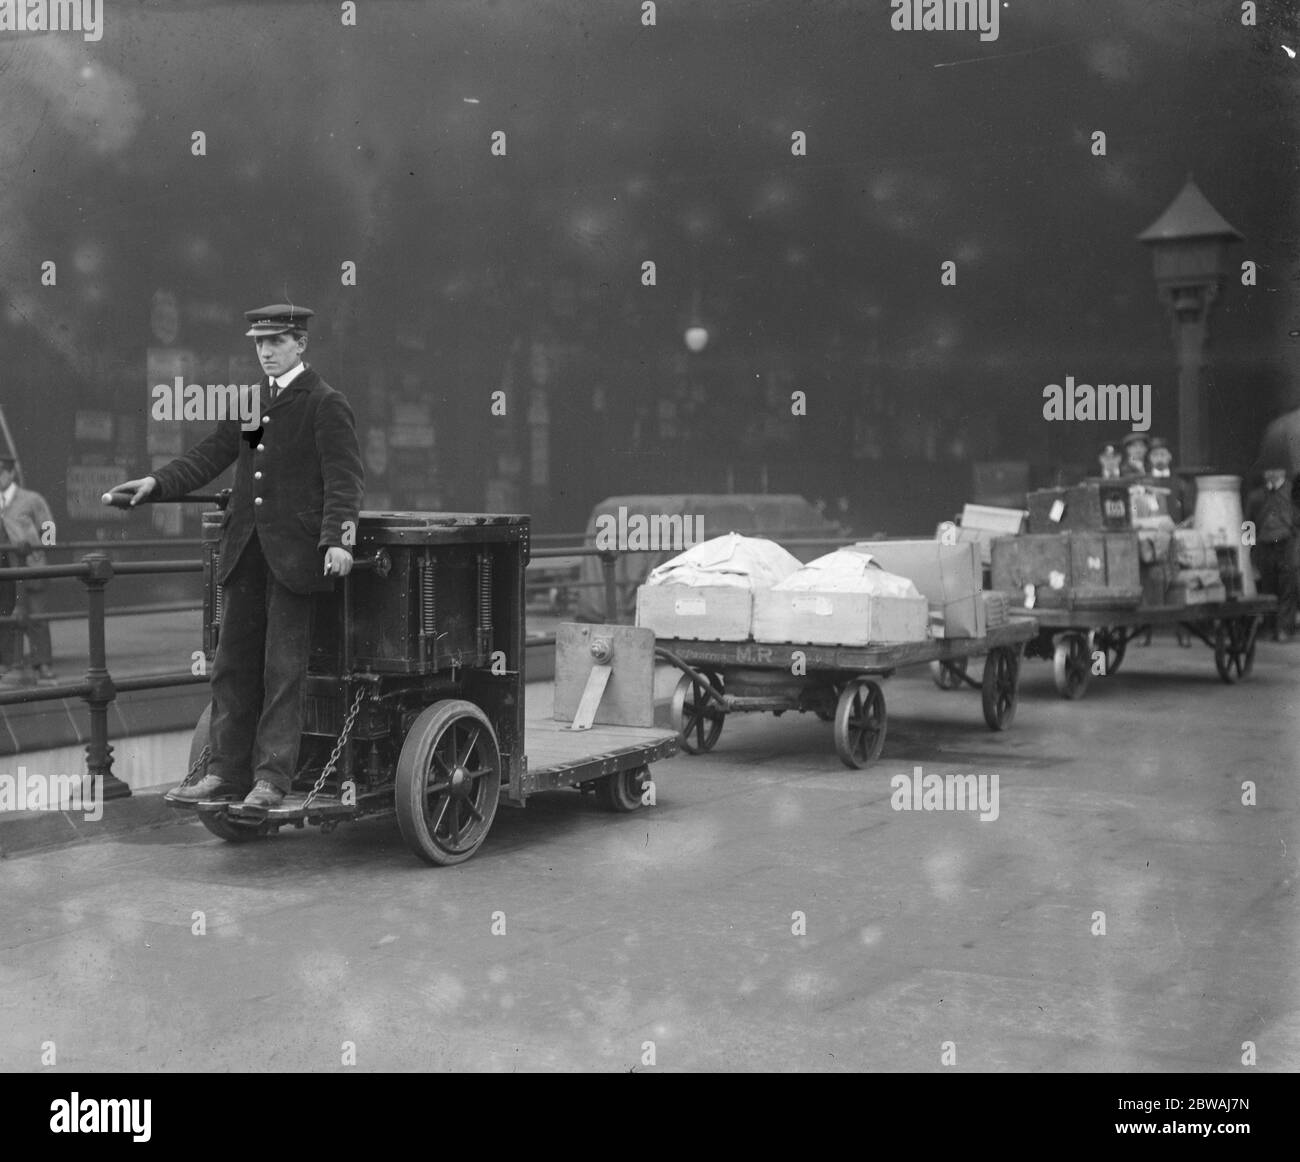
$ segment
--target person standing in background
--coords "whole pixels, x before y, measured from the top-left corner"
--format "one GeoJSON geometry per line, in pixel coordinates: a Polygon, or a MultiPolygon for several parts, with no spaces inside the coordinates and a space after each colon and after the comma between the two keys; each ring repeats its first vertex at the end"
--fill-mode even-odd
{"type": "Polygon", "coordinates": [[[1120,479],[1121,454],[1113,443],[1107,442],[1102,447],[1098,455],[1098,460],[1101,470],[1101,478],[1106,479],[1120,479]]]}
{"type": "Polygon", "coordinates": [[[1254,524],[1255,542],[1252,557],[1261,574],[1260,592],[1277,596],[1278,606],[1273,625],[1273,641],[1291,640],[1296,630],[1297,587],[1296,534],[1300,527],[1300,512],[1294,502],[1285,467],[1265,461],[1263,486],[1252,490],[1246,501],[1245,518],[1254,524]]]}
{"type": "Polygon", "coordinates": [[[1161,437],[1152,437],[1148,454],[1148,461],[1150,468],[1150,478],[1164,488],[1169,490],[1168,514],[1176,524],[1182,523],[1187,515],[1187,486],[1182,479],[1173,475],[1172,470],[1173,455],[1167,441],[1161,437]]]}
{"type": "Polygon", "coordinates": [[[1148,451],[1148,439],[1144,433],[1136,432],[1130,432],[1123,438],[1122,442],[1126,459],[1120,470],[1122,477],[1144,477],[1147,473],[1146,459],[1148,451]]]}
{"type": "MultiPolygon", "coordinates": [[[[52,666],[52,654],[49,624],[45,619],[31,620],[32,616],[46,612],[44,580],[23,580],[16,583],[13,613],[22,622],[18,625],[0,627],[0,685],[21,685],[24,674],[24,633],[30,643],[32,664],[36,667],[38,684],[53,684],[56,679],[52,666]]],[[[43,534],[53,523],[49,506],[41,494],[17,485],[14,458],[0,455],[0,523],[8,546],[6,553],[14,566],[41,566],[46,563],[43,534]]]]}

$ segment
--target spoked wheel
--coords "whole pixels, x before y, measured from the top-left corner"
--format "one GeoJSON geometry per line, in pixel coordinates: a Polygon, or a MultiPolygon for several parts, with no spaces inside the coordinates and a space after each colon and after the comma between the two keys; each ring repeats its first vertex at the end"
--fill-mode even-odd
{"type": "Polygon", "coordinates": [[[1090,675],[1090,658],[1087,635],[1071,633],[1062,636],[1055,645],[1053,660],[1054,676],[1056,687],[1061,696],[1071,700],[1081,698],[1086,690],[1090,675]]]}
{"type": "Polygon", "coordinates": [[[595,784],[595,795],[597,803],[607,810],[623,813],[634,811],[641,806],[644,788],[650,777],[648,766],[643,765],[602,777],[595,784]]]}
{"type": "MultiPolygon", "coordinates": [[[[269,830],[263,821],[244,823],[234,821],[223,811],[199,811],[199,820],[210,833],[227,842],[236,843],[248,842],[264,837],[269,830]]],[[[187,768],[192,770],[204,748],[209,745],[212,704],[208,703],[197,722],[191,744],[187,768]]],[[[202,778],[206,770],[196,771],[196,778],[202,778]]]]}
{"type": "Polygon", "coordinates": [[[443,700],[428,707],[420,714],[406,736],[397,765],[395,802],[400,832],[411,850],[433,865],[451,865],[465,861],[475,853],[488,833],[499,802],[501,763],[497,741],[488,718],[475,704],[461,700],[443,700]]]}
{"type": "Polygon", "coordinates": [[[846,684],[838,700],[834,732],[836,751],[843,762],[851,768],[861,769],[879,757],[884,745],[887,727],[887,713],[882,687],[871,679],[856,679],[846,684]]]}
{"type": "Polygon", "coordinates": [[[1128,639],[1122,627],[1101,627],[1093,633],[1093,649],[1103,651],[1105,660],[1105,672],[1108,676],[1117,673],[1125,658],[1128,639]]]}
{"type": "Polygon", "coordinates": [[[964,658],[958,658],[948,661],[935,660],[930,663],[930,672],[935,685],[942,690],[954,690],[959,689],[966,684],[964,680],[967,674],[968,660],[964,658]]]}
{"type": "Polygon", "coordinates": [[[1251,617],[1222,619],[1216,622],[1214,654],[1216,668],[1222,680],[1226,683],[1232,684],[1248,676],[1252,670],[1255,653],[1257,620],[1251,617]]]}
{"type": "Polygon", "coordinates": [[[1018,651],[1003,647],[999,647],[990,652],[985,662],[982,684],[982,700],[984,719],[991,730],[1000,731],[1009,728],[1014,720],[1018,701],[1018,688],[1020,672],[1020,657],[1018,651]]]}
{"type": "MultiPolygon", "coordinates": [[[[672,700],[672,724],[678,734],[681,745],[689,754],[700,754],[712,749],[721,733],[726,712],[705,688],[697,683],[689,674],[684,674],[675,689],[672,700]]],[[[722,689],[721,676],[714,673],[701,671],[717,688],[722,689]]]]}

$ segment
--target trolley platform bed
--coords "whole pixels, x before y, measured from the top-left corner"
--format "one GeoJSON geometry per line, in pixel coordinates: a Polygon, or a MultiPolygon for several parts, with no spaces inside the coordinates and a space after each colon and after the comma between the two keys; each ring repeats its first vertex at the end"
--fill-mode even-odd
{"type": "MultiPolygon", "coordinates": [[[[679,744],[674,730],[620,726],[595,726],[586,730],[574,730],[564,723],[539,718],[525,721],[526,758],[522,776],[525,795],[600,781],[606,784],[620,783],[628,793],[647,777],[648,764],[675,754],[679,744]]],[[[222,800],[197,803],[200,814],[250,818],[274,827],[308,822],[326,825],[394,809],[394,797],[392,787],[375,793],[357,795],[355,802],[344,802],[337,792],[322,790],[308,801],[307,791],[293,790],[275,808],[244,812],[239,805],[222,800]]],[[[611,792],[621,789],[610,785],[611,792]]]]}
{"type": "Polygon", "coordinates": [[[676,753],[679,745],[675,732],[667,729],[598,725],[585,730],[573,730],[564,722],[534,719],[525,721],[525,742],[527,769],[524,777],[530,793],[558,788],[635,769],[676,753]]]}
{"type": "Polygon", "coordinates": [[[965,681],[982,689],[984,717],[990,729],[1002,731],[1012,724],[1017,706],[1021,650],[1037,632],[1037,623],[1030,618],[1017,618],[979,638],[937,638],[924,641],[855,646],[675,639],[660,639],[656,644],[656,656],[684,672],[672,698],[672,722],[683,749],[695,755],[712,749],[720,735],[725,715],[732,712],[814,712],[825,721],[834,721],[836,753],[851,768],[863,768],[880,756],[888,724],[883,690],[876,680],[908,666],[931,664],[939,673],[948,665],[981,655],[989,655],[982,682],[965,681]]]}
{"type": "Polygon", "coordinates": [[[1031,610],[1012,607],[1013,618],[1036,620],[1039,629],[1026,647],[1026,656],[1053,660],[1056,688],[1063,698],[1076,699],[1083,697],[1093,671],[1095,651],[1104,654],[1105,675],[1114,675],[1123,663],[1128,643],[1156,626],[1175,625],[1213,649],[1216,669],[1224,683],[1234,684],[1251,674],[1259,625],[1263,617],[1276,611],[1277,599],[1269,595],[1200,604],[1123,607],[1089,606],[1037,607],[1031,610]]]}

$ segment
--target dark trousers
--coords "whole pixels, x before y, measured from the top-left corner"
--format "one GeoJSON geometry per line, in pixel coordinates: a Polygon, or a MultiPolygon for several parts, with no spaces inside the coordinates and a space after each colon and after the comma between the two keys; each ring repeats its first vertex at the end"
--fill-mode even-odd
{"type": "MultiPolygon", "coordinates": [[[[52,666],[52,652],[49,621],[41,620],[19,624],[0,626],[0,664],[9,667],[21,666],[24,661],[24,632],[31,646],[31,663],[36,666],[52,666]]],[[[21,618],[46,612],[46,599],[43,581],[36,584],[40,587],[34,589],[31,582],[17,582],[11,600],[0,596],[0,612],[7,613],[12,611],[13,616],[21,618]]]]}
{"type": "Polygon", "coordinates": [[[254,532],[223,591],[223,607],[218,644],[211,679],[213,704],[208,771],[246,788],[255,780],[266,780],[286,793],[290,790],[298,759],[310,639],[311,596],[293,593],[275,580],[254,532]]]}
{"type": "Polygon", "coordinates": [[[1294,537],[1286,540],[1266,544],[1261,542],[1254,547],[1254,560],[1260,571],[1260,591],[1277,596],[1278,604],[1275,625],[1275,633],[1294,633],[1296,626],[1297,600],[1297,568],[1294,537]]]}

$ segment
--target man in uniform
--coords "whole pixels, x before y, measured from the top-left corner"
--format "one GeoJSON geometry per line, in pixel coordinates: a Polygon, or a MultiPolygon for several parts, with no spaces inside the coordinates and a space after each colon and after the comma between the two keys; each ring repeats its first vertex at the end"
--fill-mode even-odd
{"type": "Polygon", "coordinates": [[[152,475],[117,486],[116,492],[133,492],[132,501],[176,499],[212,481],[234,462],[237,469],[220,539],[218,581],[223,585],[224,607],[212,677],[211,752],[206,775],[195,784],[174,789],[169,799],[191,802],[243,799],[246,805],[264,809],[277,806],[291,788],[298,758],[309,647],[311,593],[332,588],[335,578],[349,573],[363,490],[363,474],[353,413],[344,396],[326,383],[303,359],[311,310],[280,303],[245,313],[266,378],[260,385],[261,428],[244,432],[237,417],[221,421],[216,432],[152,475]]]}

